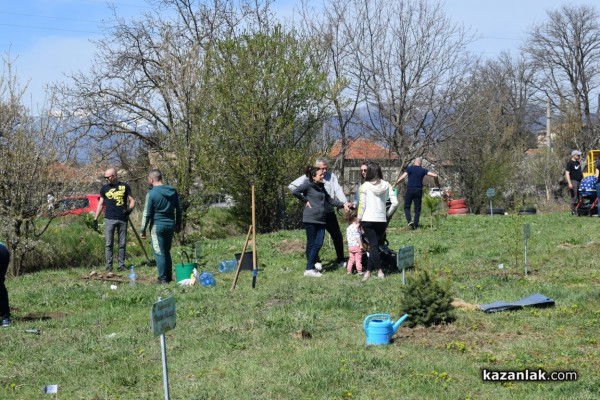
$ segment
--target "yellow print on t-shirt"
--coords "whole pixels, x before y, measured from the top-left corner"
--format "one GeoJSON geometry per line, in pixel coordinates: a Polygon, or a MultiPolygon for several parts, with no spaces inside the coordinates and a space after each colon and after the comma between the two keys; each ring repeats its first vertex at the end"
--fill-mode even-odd
{"type": "Polygon", "coordinates": [[[107,191],[105,195],[107,199],[115,200],[115,205],[117,206],[121,206],[125,204],[125,195],[126,189],[125,185],[120,185],[116,188],[113,188],[108,191],[107,191]]]}

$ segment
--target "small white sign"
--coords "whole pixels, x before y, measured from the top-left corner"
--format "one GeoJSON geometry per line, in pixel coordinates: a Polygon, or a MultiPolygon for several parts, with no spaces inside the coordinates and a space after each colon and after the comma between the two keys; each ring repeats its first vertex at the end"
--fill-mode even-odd
{"type": "Polygon", "coordinates": [[[58,385],[47,385],[43,387],[43,394],[57,394],[58,390],[58,385]]]}
{"type": "Polygon", "coordinates": [[[154,303],[151,312],[151,324],[153,331],[155,337],[161,335],[170,330],[174,329],[176,325],[176,321],[175,298],[171,297],[154,303]]]}

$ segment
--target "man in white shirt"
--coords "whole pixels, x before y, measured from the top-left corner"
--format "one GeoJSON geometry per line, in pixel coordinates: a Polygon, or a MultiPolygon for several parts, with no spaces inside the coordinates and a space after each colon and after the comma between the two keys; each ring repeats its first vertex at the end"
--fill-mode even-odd
{"type": "MultiPolygon", "coordinates": [[[[343,237],[339,225],[335,211],[336,210],[326,202],[326,230],[330,235],[333,242],[336,253],[338,266],[345,267],[346,263],[344,253],[343,237]]],[[[325,173],[324,178],[324,188],[331,197],[340,201],[346,203],[347,199],[341,187],[335,174],[328,170],[328,159],[321,157],[316,160],[315,167],[319,168],[325,173]]],[[[307,175],[303,175],[291,183],[288,187],[291,192],[298,187],[308,179],[307,175]]],[[[322,266],[319,261],[315,265],[316,270],[321,270],[322,266]]]]}

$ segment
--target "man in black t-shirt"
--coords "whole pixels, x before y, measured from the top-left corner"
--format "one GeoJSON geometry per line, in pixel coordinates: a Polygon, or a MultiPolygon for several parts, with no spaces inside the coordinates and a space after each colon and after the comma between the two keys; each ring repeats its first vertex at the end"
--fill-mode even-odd
{"type": "Polygon", "coordinates": [[[405,194],[404,207],[405,216],[408,223],[408,227],[414,230],[418,229],[423,193],[423,180],[425,176],[430,176],[434,178],[439,188],[440,185],[438,175],[422,167],[422,157],[417,157],[412,166],[407,167],[406,171],[402,174],[399,177],[393,187],[395,187],[408,176],[407,189],[405,194]],[[411,204],[414,204],[414,219],[411,219],[411,204]]]}
{"type": "Polygon", "coordinates": [[[580,183],[583,178],[583,174],[581,166],[579,161],[582,153],[578,150],[573,150],[571,154],[571,158],[567,163],[565,169],[565,178],[567,182],[570,193],[571,199],[570,204],[571,212],[574,216],[577,214],[576,207],[578,200],[578,192],[580,183]]]}
{"type": "Polygon", "coordinates": [[[118,252],[118,271],[125,271],[126,242],[128,217],[135,206],[135,200],[131,195],[131,189],[126,183],[118,181],[116,169],[111,168],[105,171],[104,178],[108,184],[103,185],[100,192],[100,197],[93,221],[94,229],[98,229],[98,218],[105,205],[105,241],[106,271],[112,272],[113,260],[113,254],[114,232],[118,232],[119,245],[118,252]]]}

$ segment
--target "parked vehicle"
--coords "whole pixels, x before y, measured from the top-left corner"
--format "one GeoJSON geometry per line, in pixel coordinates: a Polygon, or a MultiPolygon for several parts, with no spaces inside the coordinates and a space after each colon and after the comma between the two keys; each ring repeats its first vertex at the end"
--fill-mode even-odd
{"type": "Polygon", "coordinates": [[[441,197],[443,196],[443,192],[441,188],[433,187],[435,188],[430,188],[429,192],[429,196],[432,197],[441,197]]]}
{"type": "Polygon", "coordinates": [[[56,210],[57,216],[72,215],[78,215],[84,213],[88,213],[92,214],[95,213],[100,198],[99,194],[88,194],[84,195],[74,195],[65,197],[59,201],[56,210]]]}

